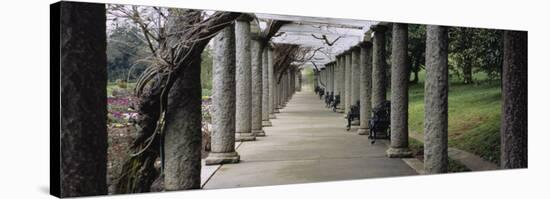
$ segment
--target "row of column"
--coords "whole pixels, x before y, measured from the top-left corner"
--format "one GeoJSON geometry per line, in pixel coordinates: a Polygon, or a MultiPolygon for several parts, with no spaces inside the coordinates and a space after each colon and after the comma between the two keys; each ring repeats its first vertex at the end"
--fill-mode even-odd
{"type": "MultiPolygon", "coordinates": [[[[368,134],[368,122],[370,118],[372,108],[380,106],[387,100],[386,64],[385,45],[386,41],[385,34],[388,28],[383,25],[376,25],[370,28],[374,36],[336,56],[336,60],[326,64],[326,70],[322,70],[321,77],[327,80],[327,93],[332,93],[341,97],[341,105],[338,109],[340,113],[348,113],[353,105],[360,105],[360,119],[352,122],[352,125],[359,125],[358,134],[363,135],[368,134]]],[[[388,157],[408,157],[412,155],[408,147],[408,69],[407,62],[408,28],[406,24],[393,24],[392,29],[393,40],[392,44],[391,73],[391,126],[391,144],[386,153],[388,157]]],[[[441,130],[432,128],[431,122],[436,122],[440,127],[442,122],[432,119],[428,122],[429,126],[427,134],[431,136],[431,132],[441,130]]],[[[430,92],[427,98],[433,97],[436,101],[436,96],[440,98],[443,94],[430,92]]],[[[435,165],[428,163],[438,157],[426,157],[427,165],[435,165]]],[[[431,117],[443,117],[440,115],[432,114],[432,110],[428,108],[431,117]]],[[[428,142],[435,147],[441,147],[441,145],[428,142]]],[[[440,50],[440,54],[446,54],[446,50],[440,50]]],[[[435,107],[439,110],[444,107],[440,106],[435,107]]],[[[427,147],[431,150],[440,150],[434,148],[427,147]]],[[[432,89],[428,83],[427,89],[432,89]]],[[[442,57],[435,60],[445,59],[442,57]]],[[[435,46],[439,44],[429,44],[435,46]]],[[[444,78],[442,82],[446,82],[444,78]]]]}
{"type": "MultiPolygon", "coordinates": [[[[60,67],[60,99],[62,107],[60,120],[61,140],[59,147],[63,149],[60,157],[61,171],[61,196],[70,196],[107,194],[106,180],[107,138],[106,89],[107,81],[105,47],[107,42],[105,32],[105,24],[96,18],[105,16],[105,6],[100,3],[94,6],[86,5],[87,12],[73,14],[81,10],[68,6],[61,6],[61,23],[59,34],[63,44],[73,44],[60,46],[58,63],[60,67]],[[68,104],[79,104],[67,108],[68,104]],[[79,30],[100,30],[98,31],[77,31],[79,30]]],[[[502,95],[501,146],[501,168],[527,168],[527,31],[504,31],[503,40],[502,95]]],[[[446,171],[447,105],[448,74],[447,57],[448,40],[446,28],[441,26],[428,26],[427,31],[425,103],[426,108],[425,131],[426,140],[425,147],[425,163],[427,172],[432,173],[446,171]]],[[[247,21],[237,21],[234,32],[226,28],[214,40],[215,49],[226,49],[214,52],[215,86],[213,103],[215,111],[213,115],[215,131],[212,136],[212,152],[210,158],[218,153],[224,153],[234,156],[234,138],[238,120],[231,118],[241,105],[238,102],[240,91],[246,87],[236,88],[230,85],[236,85],[241,79],[235,77],[243,67],[252,67],[241,60],[244,56],[236,56],[237,50],[245,44],[240,42],[246,32],[242,25],[247,21]],[[235,48],[230,40],[235,36],[235,48]],[[220,113],[227,113],[228,118],[223,118],[220,113]]],[[[381,47],[378,42],[366,42],[361,45],[361,62],[361,73],[360,98],[362,104],[370,95],[374,102],[374,90],[379,88],[374,86],[374,67],[381,67],[374,60],[380,59],[381,54],[373,52],[381,47]],[[371,71],[373,76],[368,78],[371,71]]],[[[335,88],[341,95],[345,95],[345,60],[343,55],[338,55],[335,64],[335,88]]],[[[274,81],[267,87],[274,92],[272,111],[282,97],[279,90],[284,82],[274,81]]],[[[198,70],[194,69],[193,74],[179,77],[183,80],[192,79],[200,85],[195,76],[198,70]]],[[[181,166],[180,172],[197,172],[195,168],[181,166]]],[[[393,52],[392,69],[398,66],[397,53],[393,52]]],[[[193,158],[186,162],[195,165],[200,165],[200,158],[193,158]]],[[[394,42],[391,47],[395,49],[407,42],[394,42]]],[[[406,26],[399,27],[394,24],[393,31],[402,31],[406,26]]],[[[276,78],[272,71],[268,63],[268,75],[276,78]]],[[[193,103],[193,108],[200,111],[200,103],[193,103]]],[[[191,139],[195,142],[200,139],[200,133],[191,139]]],[[[200,124],[194,130],[200,131],[200,124]]],[[[400,145],[394,145],[392,136],[392,148],[400,145]]],[[[392,73],[392,86],[394,78],[392,73]]]]}
{"type": "MultiPolygon", "coordinates": [[[[391,83],[390,91],[391,107],[390,123],[391,137],[390,146],[386,153],[387,157],[411,157],[412,153],[408,147],[408,85],[409,77],[407,61],[408,31],[408,25],[395,23],[388,25],[374,25],[368,33],[374,33],[364,41],[336,56],[335,61],[326,64],[324,68],[316,78],[321,78],[325,84],[326,94],[332,93],[340,96],[341,102],[337,110],[341,113],[348,113],[352,105],[360,104],[360,120],[354,124],[359,125],[358,133],[362,135],[368,134],[368,121],[371,115],[371,109],[381,105],[387,98],[387,91],[388,83],[391,83]],[[385,47],[387,27],[391,27],[392,35],[391,82],[387,82],[386,51],[385,47]]],[[[428,25],[426,43],[426,62],[424,134],[425,138],[424,164],[426,173],[441,173],[447,171],[448,161],[447,147],[448,115],[448,32],[447,27],[428,25]]],[[[503,120],[502,129],[502,143],[504,148],[502,152],[508,154],[512,153],[523,154],[524,156],[517,155],[512,159],[503,154],[503,162],[517,165],[524,162],[526,167],[526,148],[517,147],[526,145],[526,123],[520,123],[527,120],[515,121],[504,115],[510,113],[526,115],[526,103],[517,103],[525,99],[525,91],[517,89],[509,95],[511,99],[504,99],[503,112],[503,119],[509,119],[508,124],[503,120]],[[507,107],[519,107],[513,111],[508,111],[507,107]],[[516,125],[509,125],[515,122],[516,125]]],[[[516,81],[526,79],[526,74],[511,74],[503,69],[503,77],[516,81]]],[[[517,71],[526,71],[526,61],[519,64],[517,71]]],[[[505,52],[510,52],[510,56],[518,55],[515,49],[505,48],[505,52]]],[[[515,41],[507,46],[527,44],[515,41]]],[[[503,88],[512,86],[506,86],[506,79],[503,79],[503,88]]],[[[519,35],[523,32],[509,32],[519,35]]],[[[503,95],[509,90],[503,89],[503,95]]],[[[524,50],[519,46],[518,51],[524,50]]],[[[510,61],[510,65],[515,64],[510,61]]]]}
{"type": "Polygon", "coordinates": [[[259,35],[251,31],[251,25],[252,17],[244,15],[237,19],[234,26],[229,26],[219,32],[213,40],[213,80],[212,113],[211,151],[206,159],[206,165],[230,163],[237,163],[240,159],[239,155],[235,150],[235,141],[254,141],[258,137],[265,136],[264,126],[272,126],[270,119],[274,119],[277,109],[283,108],[296,90],[296,70],[293,66],[288,71],[283,71],[279,80],[274,72],[273,59],[273,49],[259,35]]]}

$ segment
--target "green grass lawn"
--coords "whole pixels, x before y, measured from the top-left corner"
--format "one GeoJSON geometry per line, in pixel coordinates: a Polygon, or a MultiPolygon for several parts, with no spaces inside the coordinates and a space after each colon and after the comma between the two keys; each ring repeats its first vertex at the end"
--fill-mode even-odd
{"type": "MultiPolygon", "coordinates": [[[[466,85],[452,79],[449,90],[448,103],[449,122],[448,132],[449,146],[455,147],[478,155],[487,160],[498,164],[500,155],[500,137],[499,133],[500,129],[501,103],[501,91],[499,81],[479,81],[483,83],[466,85]]],[[[422,79],[424,75],[420,75],[421,82],[410,87],[409,92],[409,127],[412,132],[423,134],[424,102],[423,96],[424,90],[422,79]]]]}

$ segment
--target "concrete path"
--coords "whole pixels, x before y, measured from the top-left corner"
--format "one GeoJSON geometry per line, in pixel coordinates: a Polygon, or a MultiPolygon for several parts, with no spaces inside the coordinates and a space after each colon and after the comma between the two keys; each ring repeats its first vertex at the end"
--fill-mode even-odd
{"type": "MultiPolygon", "coordinates": [[[[448,147],[448,156],[452,159],[460,162],[465,166],[471,170],[474,171],[479,171],[498,170],[499,168],[497,165],[491,162],[487,161],[480,157],[476,155],[456,148],[450,147],[448,147]]],[[[424,136],[418,133],[412,132],[411,131],[410,136],[410,137],[417,140],[421,142],[424,142],[424,136]]]]}
{"type": "Polygon", "coordinates": [[[277,119],[272,119],[273,127],[264,127],[267,137],[258,137],[256,142],[244,142],[236,149],[241,157],[241,162],[237,164],[228,164],[220,166],[208,180],[203,188],[208,189],[272,185],[358,179],[381,177],[414,175],[418,174],[401,159],[391,159],[385,157],[386,144],[380,141],[372,146],[366,136],[357,135],[356,128],[345,132],[345,121],[341,114],[335,113],[324,107],[324,103],[310,91],[298,92],[283,110],[277,115],[277,119]]]}

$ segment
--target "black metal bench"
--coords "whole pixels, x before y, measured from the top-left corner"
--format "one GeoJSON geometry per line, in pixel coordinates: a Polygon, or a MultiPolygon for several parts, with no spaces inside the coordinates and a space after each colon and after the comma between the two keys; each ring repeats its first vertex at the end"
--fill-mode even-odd
{"type": "Polygon", "coordinates": [[[329,108],[332,103],[333,99],[333,92],[327,92],[327,94],[325,96],[325,107],[329,108]]]}
{"type": "Polygon", "coordinates": [[[331,105],[333,112],[336,112],[337,106],[339,105],[340,101],[340,95],[335,95],[331,105]]]}
{"type": "Polygon", "coordinates": [[[373,109],[371,118],[369,120],[369,134],[368,138],[372,140],[371,145],[375,143],[376,139],[390,139],[390,117],[391,105],[390,101],[385,101],[378,106],[373,109]]]}
{"type": "Polygon", "coordinates": [[[348,123],[347,124],[347,129],[345,130],[349,131],[351,127],[351,122],[356,119],[359,120],[360,118],[360,101],[357,101],[355,105],[353,105],[350,107],[350,111],[347,114],[347,119],[348,123]]]}

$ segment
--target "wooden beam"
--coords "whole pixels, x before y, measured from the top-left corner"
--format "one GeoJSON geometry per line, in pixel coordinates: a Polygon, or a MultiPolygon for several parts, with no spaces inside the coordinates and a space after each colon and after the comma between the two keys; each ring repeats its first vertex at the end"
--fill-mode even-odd
{"type": "Polygon", "coordinates": [[[311,24],[307,25],[305,24],[289,23],[291,24],[286,24],[281,27],[280,32],[294,33],[315,34],[333,35],[344,36],[352,36],[361,37],[365,34],[364,33],[363,29],[347,28],[343,28],[333,27],[325,25],[315,25],[311,24]]]}
{"type": "Polygon", "coordinates": [[[339,19],[335,18],[317,17],[297,16],[281,15],[271,14],[267,14],[255,13],[256,17],[262,19],[281,20],[285,21],[300,22],[312,23],[323,24],[327,24],[335,26],[347,27],[352,28],[358,28],[362,29],[364,26],[368,26],[376,22],[364,20],[348,19],[339,19]]]}

